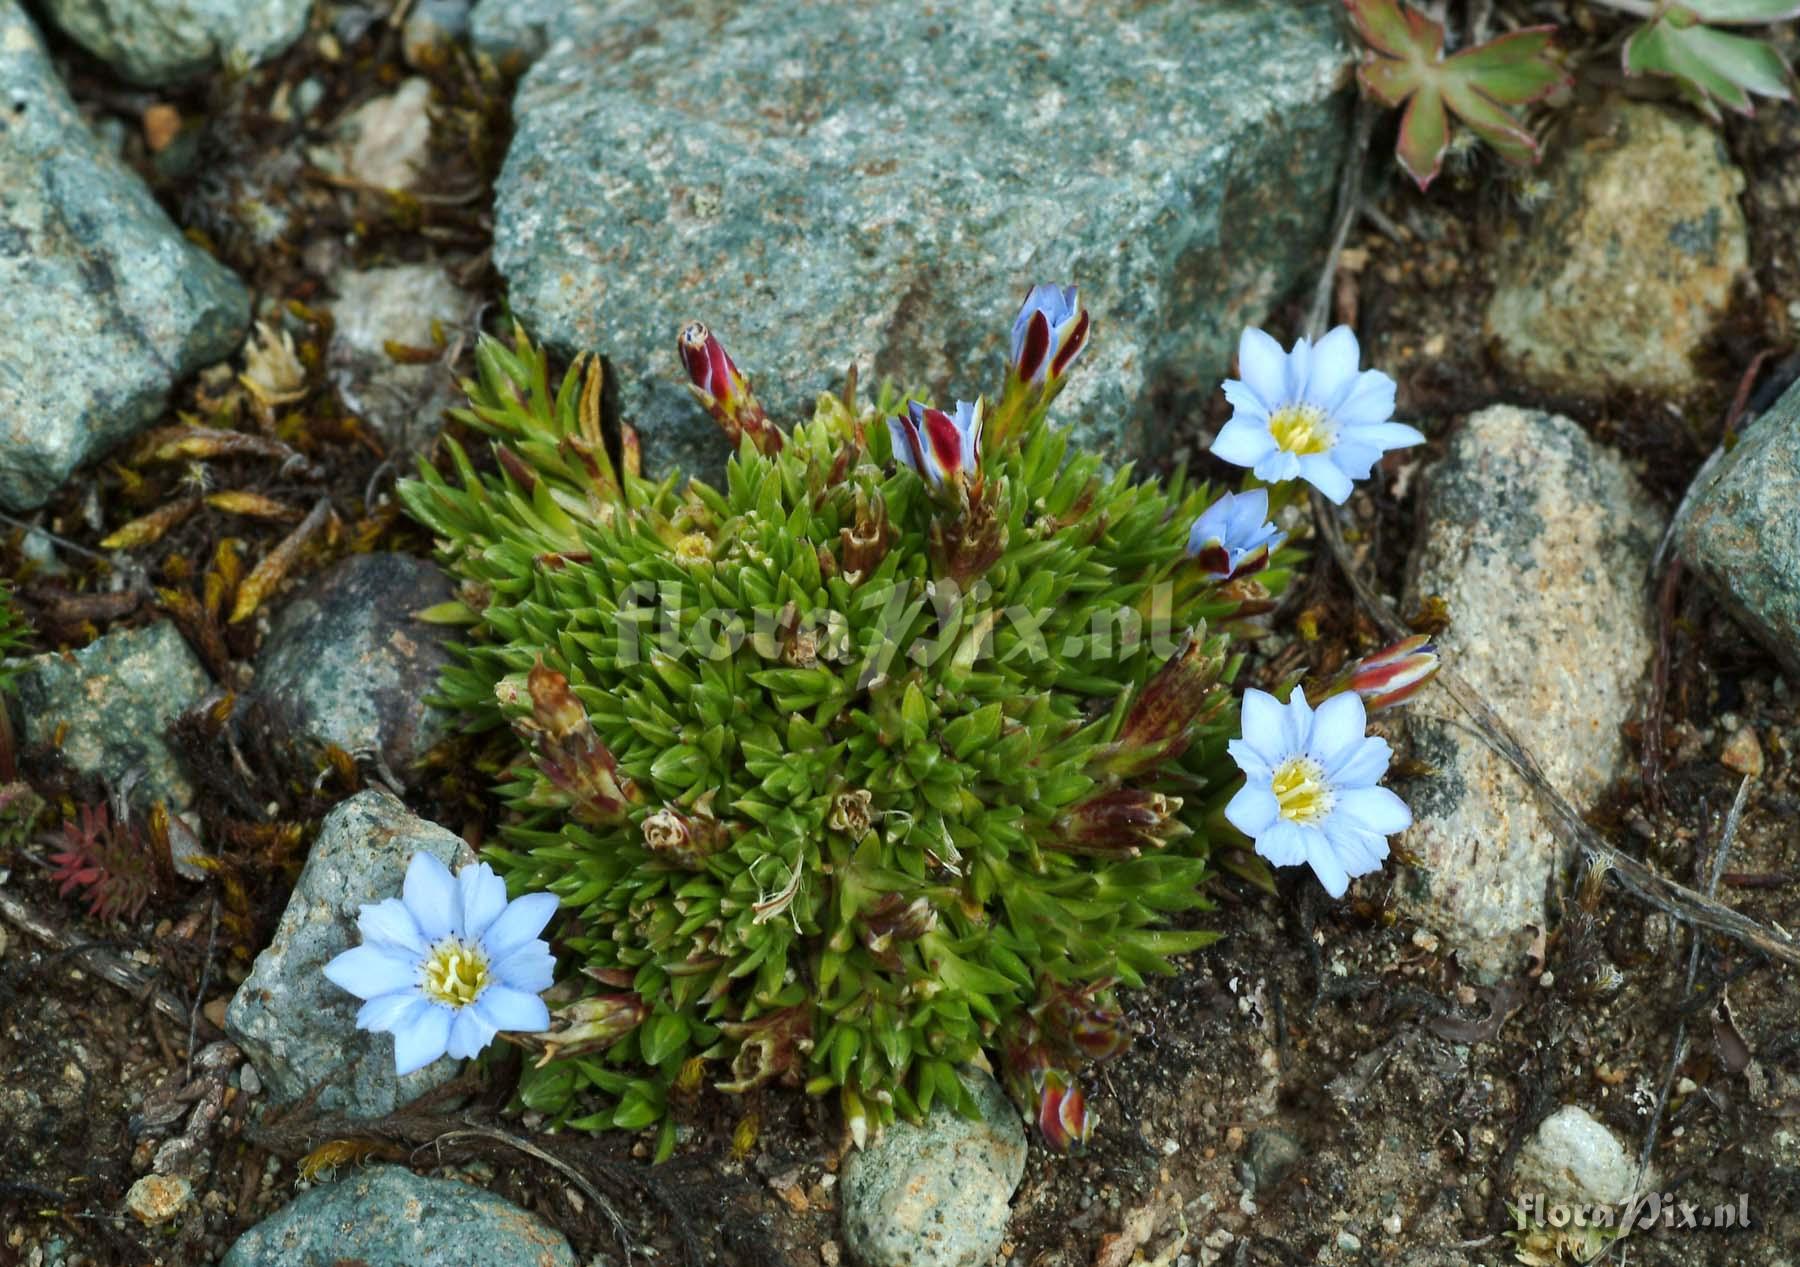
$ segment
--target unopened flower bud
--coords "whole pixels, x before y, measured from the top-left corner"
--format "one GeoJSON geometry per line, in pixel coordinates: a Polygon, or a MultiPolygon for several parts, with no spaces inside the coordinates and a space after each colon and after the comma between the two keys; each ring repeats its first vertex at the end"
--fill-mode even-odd
{"type": "Polygon", "coordinates": [[[1102,980],[1083,986],[1050,986],[1047,999],[1032,1010],[1049,1038],[1089,1061],[1104,1061],[1122,1054],[1130,1045],[1132,1036],[1122,1011],[1113,1003],[1100,1001],[1114,983],[1102,980]]]}
{"type": "Polygon", "coordinates": [[[1374,713],[1405,703],[1435,676],[1440,666],[1438,652],[1429,635],[1414,635],[1352,663],[1333,681],[1314,703],[1349,690],[1362,697],[1367,713],[1374,713]]]}
{"type": "Polygon", "coordinates": [[[687,815],[665,807],[647,817],[641,825],[645,847],[653,854],[685,870],[696,871],[701,869],[706,858],[717,852],[729,841],[729,833],[724,824],[709,815],[687,815]]]}
{"type": "Polygon", "coordinates": [[[538,1063],[540,1067],[553,1059],[606,1049],[636,1028],[648,1015],[648,1008],[635,992],[591,996],[555,1009],[552,1013],[552,1027],[545,1035],[545,1050],[538,1063]]]}
{"type": "Polygon", "coordinates": [[[871,495],[859,488],[856,497],[854,517],[850,525],[840,529],[841,565],[845,577],[853,583],[864,579],[878,567],[888,551],[890,530],[884,501],[878,492],[871,495]]]}
{"type": "Polygon", "coordinates": [[[1152,768],[1185,752],[1196,726],[1224,705],[1228,695],[1218,685],[1226,662],[1223,642],[1207,642],[1203,626],[1189,631],[1184,645],[1146,682],[1122,724],[1118,737],[1103,753],[1098,764],[1104,772],[1125,776],[1152,768]]]}
{"type": "Polygon", "coordinates": [[[678,347],[695,397],[735,444],[748,434],[757,448],[765,454],[778,453],[782,447],[782,435],[770,423],[751,391],[748,383],[720,342],[703,322],[693,321],[683,327],[678,340],[678,347]]]}
{"type": "Polygon", "coordinates": [[[1157,849],[1191,831],[1175,816],[1183,803],[1180,798],[1141,789],[1121,788],[1089,798],[1058,817],[1052,825],[1053,835],[1043,843],[1048,847],[1070,853],[1113,858],[1136,857],[1143,848],[1157,849]]]}
{"type": "Polygon", "coordinates": [[[920,475],[936,493],[953,495],[979,480],[984,404],[979,398],[974,403],[959,401],[953,414],[915,401],[909,402],[907,415],[888,418],[894,458],[920,475]]]}
{"type": "MultiPolygon", "coordinates": [[[[622,820],[626,805],[639,799],[634,782],[619,775],[615,758],[594,732],[585,709],[563,675],[538,662],[526,679],[532,717],[515,719],[514,729],[536,753],[538,767],[552,784],[571,799],[574,816],[591,823],[612,823],[622,820]]],[[[517,697],[517,688],[505,683],[497,692],[504,702],[517,697]]]]}
{"type": "Polygon", "coordinates": [[[840,793],[835,797],[828,825],[834,830],[845,833],[854,841],[859,842],[867,836],[873,825],[872,793],[866,789],[854,789],[840,793]]]}

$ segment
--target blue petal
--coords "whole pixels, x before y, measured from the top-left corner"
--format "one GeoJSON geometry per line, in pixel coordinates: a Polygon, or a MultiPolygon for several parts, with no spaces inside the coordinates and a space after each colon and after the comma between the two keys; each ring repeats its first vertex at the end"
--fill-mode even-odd
{"type": "Polygon", "coordinates": [[[491,964],[490,969],[496,983],[534,993],[547,989],[553,982],[555,958],[543,942],[534,941],[491,964]]]}
{"type": "Polygon", "coordinates": [[[496,1030],[525,1033],[539,1033],[549,1028],[550,1020],[547,1007],[537,995],[499,985],[490,985],[478,995],[473,1006],[496,1030]]]}
{"type": "Polygon", "coordinates": [[[1413,818],[1410,809],[1400,797],[1387,787],[1369,786],[1347,790],[1341,793],[1334,808],[1334,814],[1340,814],[1361,830],[1383,836],[1403,831],[1411,825],[1413,818]]]}
{"type": "Polygon", "coordinates": [[[450,1010],[441,1006],[429,1005],[408,1026],[394,1030],[396,1073],[403,1076],[429,1065],[445,1054],[452,1018],[450,1010]]]}
{"type": "Polygon", "coordinates": [[[1322,831],[1311,830],[1306,832],[1306,860],[1329,895],[1334,898],[1341,898],[1347,889],[1349,880],[1348,872],[1334,847],[1322,831]]]}
{"type": "Polygon", "coordinates": [[[1235,416],[1227,422],[1211,445],[1211,452],[1220,459],[1242,466],[1253,466],[1278,449],[1265,419],[1257,421],[1235,416]]]}
{"type": "Polygon", "coordinates": [[[362,906],[358,919],[358,927],[365,944],[374,944],[390,948],[400,954],[409,955],[416,959],[422,958],[428,947],[415,920],[402,899],[390,898],[377,903],[362,906]]]}
{"type": "Polygon", "coordinates": [[[1388,421],[1392,417],[1396,398],[1396,385],[1393,379],[1381,371],[1369,370],[1360,374],[1348,396],[1335,411],[1335,420],[1341,425],[1373,425],[1388,421]]]}
{"type": "Polygon", "coordinates": [[[1312,348],[1309,340],[1301,336],[1287,355],[1284,400],[1296,402],[1308,399],[1307,389],[1311,374],[1312,348]]]}
{"type": "Polygon", "coordinates": [[[386,1032],[410,1026],[417,1018],[417,1013],[430,1005],[415,987],[374,997],[363,1004],[356,1018],[357,1028],[375,1032],[386,1032]]]}
{"type": "Polygon", "coordinates": [[[1315,720],[1314,711],[1306,699],[1304,691],[1296,687],[1291,692],[1282,714],[1283,756],[1306,753],[1309,749],[1315,720]]]}
{"type": "Polygon", "coordinates": [[[1260,399],[1249,385],[1238,379],[1226,379],[1222,386],[1227,401],[1233,406],[1235,416],[1267,425],[1271,406],[1260,399]]]}
{"type": "Polygon", "coordinates": [[[1330,771],[1340,759],[1349,755],[1353,745],[1358,745],[1364,739],[1366,730],[1366,712],[1361,698],[1353,692],[1347,691],[1322,702],[1315,714],[1309,752],[1325,770],[1330,771]]]}
{"type": "Polygon", "coordinates": [[[505,908],[507,901],[506,884],[485,862],[463,867],[457,877],[461,918],[461,935],[467,939],[478,941],[489,926],[505,908]]]}
{"type": "Polygon", "coordinates": [[[1266,782],[1249,782],[1235,794],[1224,810],[1225,817],[1237,829],[1257,841],[1279,821],[1279,806],[1271,788],[1266,782]]]}
{"type": "Polygon", "coordinates": [[[1293,480],[1301,474],[1300,459],[1293,453],[1272,447],[1269,452],[1252,467],[1253,475],[1266,483],[1275,484],[1293,480]]]}
{"type": "Polygon", "coordinates": [[[1242,739],[1271,769],[1296,750],[1288,746],[1285,708],[1272,694],[1252,688],[1245,691],[1241,704],[1242,739]]]}
{"type": "Polygon", "coordinates": [[[1371,736],[1339,756],[1338,760],[1326,769],[1327,777],[1340,794],[1349,789],[1372,786],[1385,774],[1392,754],[1386,740],[1378,736],[1371,736]]]}
{"type": "Polygon", "coordinates": [[[1349,395],[1357,380],[1360,353],[1354,332],[1347,326],[1338,326],[1325,335],[1314,348],[1310,380],[1307,386],[1307,399],[1332,415],[1349,395]]]}
{"type": "Polygon", "coordinates": [[[1298,865],[1306,859],[1308,829],[1290,821],[1282,820],[1256,839],[1255,852],[1276,866],[1298,865]]]}
{"type": "Polygon", "coordinates": [[[1334,814],[1322,826],[1329,842],[1348,875],[1353,878],[1378,871],[1389,852],[1384,836],[1363,831],[1347,820],[1334,814]]]}
{"type": "Polygon", "coordinates": [[[887,421],[890,432],[892,454],[895,460],[904,466],[921,473],[911,441],[908,424],[895,416],[890,416],[887,421]]]}
{"type": "Polygon", "coordinates": [[[419,964],[377,944],[365,944],[346,950],[324,965],[323,971],[328,980],[360,998],[367,999],[416,986],[420,973],[419,964]]]}
{"type": "Polygon", "coordinates": [[[1285,402],[1287,356],[1276,341],[1262,330],[1251,328],[1244,331],[1240,339],[1238,357],[1240,378],[1263,404],[1265,411],[1272,410],[1285,402]]]}
{"type": "Polygon", "coordinates": [[[411,858],[403,885],[403,898],[426,941],[434,943],[459,931],[460,905],[455,881],[445,864],[429,853],[420,851],[411,858]]]}
{"type": "Polygon", "coordinates": [[[467,1006],[457,1010],[453,1017],[446,1045],[447,1054],[454,1058],[462,1059],[474,1057],[490,1043],[495,1035],[497,1029],[480,1016],[476,1008],[467,1006]]]}
{"type": "Polygon", "coordinates": [[[1366,443],[1357,437],[1353,428],[1339,433],[1330,454],[1332,462],[1353,481],[1368,478],[1376,461],[1381,457],[1382,450],[1377,446],[1366,443]]]}
{"type": "Polygon", "coordinates": [[[1340,505],[1347,501],[1353,488],[1353,483],[1350,477],[1333,462],[1330,453],[1304,455],[1299,458],[1299,474],[1333,503],[1340,505]]]}
{"type": "Polygon", "coordinates": [[[1348,424],[1344,429],[1343,436],[1374,447],[1383,452],[1412,446],[1426,442],[1424,435],[1416,429],[1405,424],[1390,422],[1372,424],[1348,424]]]}
{"type": "Polygon", "coordinates": [[[538,936],[558,907],[557,896],[547,893],[531,893],[511,902],[504,911],[490,926],[482,939],[482,945],[491,962],[503,959],[538,936]]]}
{"type": "Polygon", "coordinates": [[[1241,738],[1228,741],[1227,752],[1249,781],[1269,783],[1273,776],[1273,764],[1248,742],[1241,738]]]}

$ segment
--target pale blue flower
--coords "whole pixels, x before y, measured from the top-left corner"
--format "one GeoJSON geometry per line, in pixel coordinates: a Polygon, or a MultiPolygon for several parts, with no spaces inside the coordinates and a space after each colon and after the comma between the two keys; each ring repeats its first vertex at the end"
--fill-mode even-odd
{"type": "Polygon", "coordinates": [[[358,922],[363,943],[334,957],[323,970],[329,980],[366,1001],[356,1017],[358,1028],[394,1034],[396,1072],[404,1076],[444,1056],[470,1058],[486,1047],[498,1031],[538,1033],[550,1027],[549,1011],[539,995],[552,984],[554,962],[548,945],[538,936],[559,905],[553,894],[533,893],[508,903],[505,883],[483,862],[465,866],[455,877],[439,859],[422,852],[411,858],[400,897],[362,906],[358,922]]]}
{"type": "Polygon", "coordinates": [[[1280,547],[1286,536],[1268,521],[1269,499],[1267,489],[1258,488],[1241,493],[1225,493],[1197,518],[1190,531],[1187,551],[1212,578],[1223,580],[1255,571],[1266,565],[1270,554],[1280,547]]]}
{"type": "Polygon", "coordinates": [[[1251,468],[1257,478],[1271,484],[1302,477],[1335,503],[1347,501],[1355,480],[1366,479],[1383,452],[1422,443],[1425,437],[1414,428],[1391,421],[1397,388],[1392,378],[1377,370],[1358,371],[1360,352],[1352,329],[1340,325],[1313,345],[1303,336],[1288,353],[1261,329],[1246,329],[1239,344],[1239,379],[1227,380],[1222,386],[1235,411],[1211,446],[1214,454],[1231,463],[1251,468]]]}
{"type": "Polygon", "coordinates": [[[1038,284],[1029,291],[1012,328],[1012,360],[1014,372],[1024,381],[1041,384],[1047,379],[1060,379],[1085,347],[1090,327],[1089,313],[1080,306],[1077,287],[1038,284]]]}
{"type": "Polygon", "coordinates": [[[1285,706],[1268,693],[1251,688],[1242,700],[1242,738],[1230,742],[1227,749],[1247,780],[1225,809],[1227,820],[1255,841],[1255,851],[1276,866],[1308,864],[1332,898],[1343,896],[1350,878],[1378,871],[1388,852],[1386,837],[1411,825],[1411,811],[1395,793],[1376,784],[1387,770],[1391,754],[1385,739],[1365,736],[1366,716],[1361,698],[1349,692],[1332,697],[1313,710],[1297,687],[1285,706]]]}
{"type": "Polygon", "coordinates": [[[947,482],[954,486],[975,475],[980,465],[984,404],[979,398],[975,403],[959,401],[953,414],[915,401],[908,403],[908,416],[888,418],[892,450],[896,460],[912,469],[926,479],[934,490],[943,488],[947,482]]]}

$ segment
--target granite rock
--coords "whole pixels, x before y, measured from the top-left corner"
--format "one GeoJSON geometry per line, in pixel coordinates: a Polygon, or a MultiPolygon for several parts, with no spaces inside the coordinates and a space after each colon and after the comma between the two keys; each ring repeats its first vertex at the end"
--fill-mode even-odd
{"type": "Polygon", "coordinates": [[[1797,384],[1744,431],[1694,501],[1679,537],[1682,559],[1700,575],[1738,619],[1768,647],[1791,677],[1800,678],[1800,388],[1797,384]]]}
{"type": "Polygon", "coordinates": [[[1730,162],[1720,133],[1691,111],[1638,103],[1608,105],[1575,117],[1543,173],[1551,192],[1540,209],[1510,219],[1495,258],[1495,286],[1485,318],[1501,364],[1545,391],[1593,396],[1616,389],[1658,392],[1690,390],[1704,381],[1691,360],[1731,301],[1733,289],[1748,260],[1746,223],[1739,201],[1745,178],[1730,162]]]}
{"type": "Polygon", "coordinates": [[[716,327],[776,421],[793,422],[855,362],[865,384],[891,377],[943,397],[996,391],[1016,305],[1032,282],[1078,282],[1097,323],[1096,336],[1055,415],[1111,458],[1158,452],[1168,441],[1169,421],[1213,394],[1241,330],[1318,263],[1346,138],[1348,62],[1332,0],[1157,0],[1128,7],[1040,0],[978,0],[954,6],[752,2],[734,6],[629,0],[546,19],[546,50],[523,79],[514,105],[517,129],[496,189],[495,259],[526,328],[562,351],[595,348],[613,359],[623,415],[641,430],[647,470],[717,474],[728,451],[686,390],[674,344],[680,324],[698,316],[716,327]]]}
{"type": "Polygon", "coordinates": [[[41,37],[15,0],[0,0],[0,318],[9,351],[0,353],[0,505],[16,510],[36,507],[48,499],[75,468],[141,429],[160,413],[175,381],[228,355],[238,346],[249,321],[249,296],[234,275],[181,235],[140,180],[94,138],[50,65],[41,37]]]}
{"type": "Polygon", "coordinates": [[[401,1078],[395,1074],[392,1036],[359,1030],[354,1023],[361,1002],[326,979],[322,969],[331,958],[361,941],[356,924],[361,906],[399,895],[407,865],[416,852],[427,851],[454,870],[474,860],[461,838],[410,813],[386,792],[366,791],[338,805],[325,820],[269,946],[261,952],[227,1009],[226,1030],[252,1063],[272,1103],[292,1104],[321,1082],[325,1084],[316,1101],[318,1111],[379,1118],[456,1076],[463,1062],[445,1058],[401,1078]]]}
{"type": "Polygon", "coordinates": [[[846,1160],[843,1171],[842,1219],[845,1242],[853,1258],[865,1267],[987,1267],[999,1249],[1007,1227],[1010,1197],[1023,1176],[1027,1150],[1019,1115],[997,1083],[984,1072],[967,1068],[961,1075],[981,1111],[973,1121],[940,1104],[918,1125],[897,1121],[846,1160]]]}
{"type": "Polygon", "coordinates": [[[224,65],[256,65],[286,50],[304,33],[312,6],[310,0],[42,0],[42,9],[59,28],[125,78],[139,84],[161,87],[183,83],[224,65]]]}
{"type": "Polygon", "coordinates": [[[367,1267],[575,1267],[577,1261],[564,1236],[538,1217],[479,1187],[451,1180],[421,1177],[400,1166],[376,1165],[347,1171],[341,1180],[315,1187],[244,1234],[221,1261],[221,1267],[334,1267],[351,1262],[367,1267]]]}
{"type": "Polygon", "coordinates": [[[1521,1148],[1513,1171],[1512,1185],[1516,1192],[1529,1195],[1542,1194],[1547,1201],[1574,1204],[1619,1204],[1632,1197],[1637,1165],[1611,1130],[1578,1105],[1565,1105],[1547,1117],[1521,1148]]]}
{"type": "MultiPolygon", "coordinates": [[[[1664,517],[1622,461],[1565,418],[1502,405],[1477,412],[1453,435],[1444,461],[1427,475],[1424,533],[1413,562],[1415,601],[1435,595],[1447,601],[1451,625],[1441,639],[1447,664],[1479,691],[1541,763],[1547,778],[1579,810],[1592,806],[1624,769],[1626,754],[1620,728],[1631,714],[1654,647],[1643,585],[1664,517]]],[[[1435,771],[1400,785],[1416,819],[1400,841],[1419,861],[1399,875],[1402,910],[1442,933],[1477,976],[1501,976],[1513,969],[1535,930],[1548,927],[1544,890],[1561,851],[1527,786],[1473,733],[1447,692],[1427,688],[1405,710],[1415,757],[1435,771]]]]}

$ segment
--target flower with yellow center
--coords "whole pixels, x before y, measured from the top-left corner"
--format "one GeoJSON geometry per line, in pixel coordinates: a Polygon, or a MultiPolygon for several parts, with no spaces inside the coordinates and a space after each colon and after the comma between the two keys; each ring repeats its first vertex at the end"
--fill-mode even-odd
{"type": "Polygon", "coordinates": [[[434,856],[422,852],[411,858],[401,896],[362,906],[358,922],[362,943],[334,957],[323,969],[328,979],[365,1001],[355,1020],[359,1029],[393,1033],[396,1073],[408,1074],[447,1054],[458,1059],[477,1055],[500,1030],[540,1033],[550,1026],[549,1012],[539,995],[551,985],[554,963],[547,944],[538,936],[558,905],[555,895],[536,893],[508,902],[504,882],[485,864],[469,864],[455,876],[434,856]]]}
{"type": "Polygon", "coordinates": [[[1342,897],[1351,878],[1377,871],[1388,852],[1386,837],[1411,825],[1411,811],[1392,791],[1376,785],[1387,769],[1391,753],[1385,740],[1365,735],[1366,719],[1362,699],[1351,691],[1332,697],[1313,710],[1297,687],[1286,705],[1264,691],[1247,690],[1242,702],[1242,736],[1228,744],[1228,751],[1245,776],[1245,784],[1224,809],[1227,820],[1254,840],[1256,852],[1276,866],[1308,864],[1331,896],[1342,897]]]}
{"type": "Polygon", "coordinates": [[[1249,468],[1267,484],[1303,478],[1337,504],[1346,501],[1356,480],[1367,478],[1382,453],[1424,442],[1416,429],[1392,421],[1397,385],[1384,372],[1359,370],[1360,353],[1353,331],[1341,325],[1313,344],[1303,336],[1288,352],[1262,330],[1246,329],[1239,344],[1239,378],[1225,381],[1224,392],[1234,412],[1212,445],[1212,452],[1227,461],[1249,468]]]}

